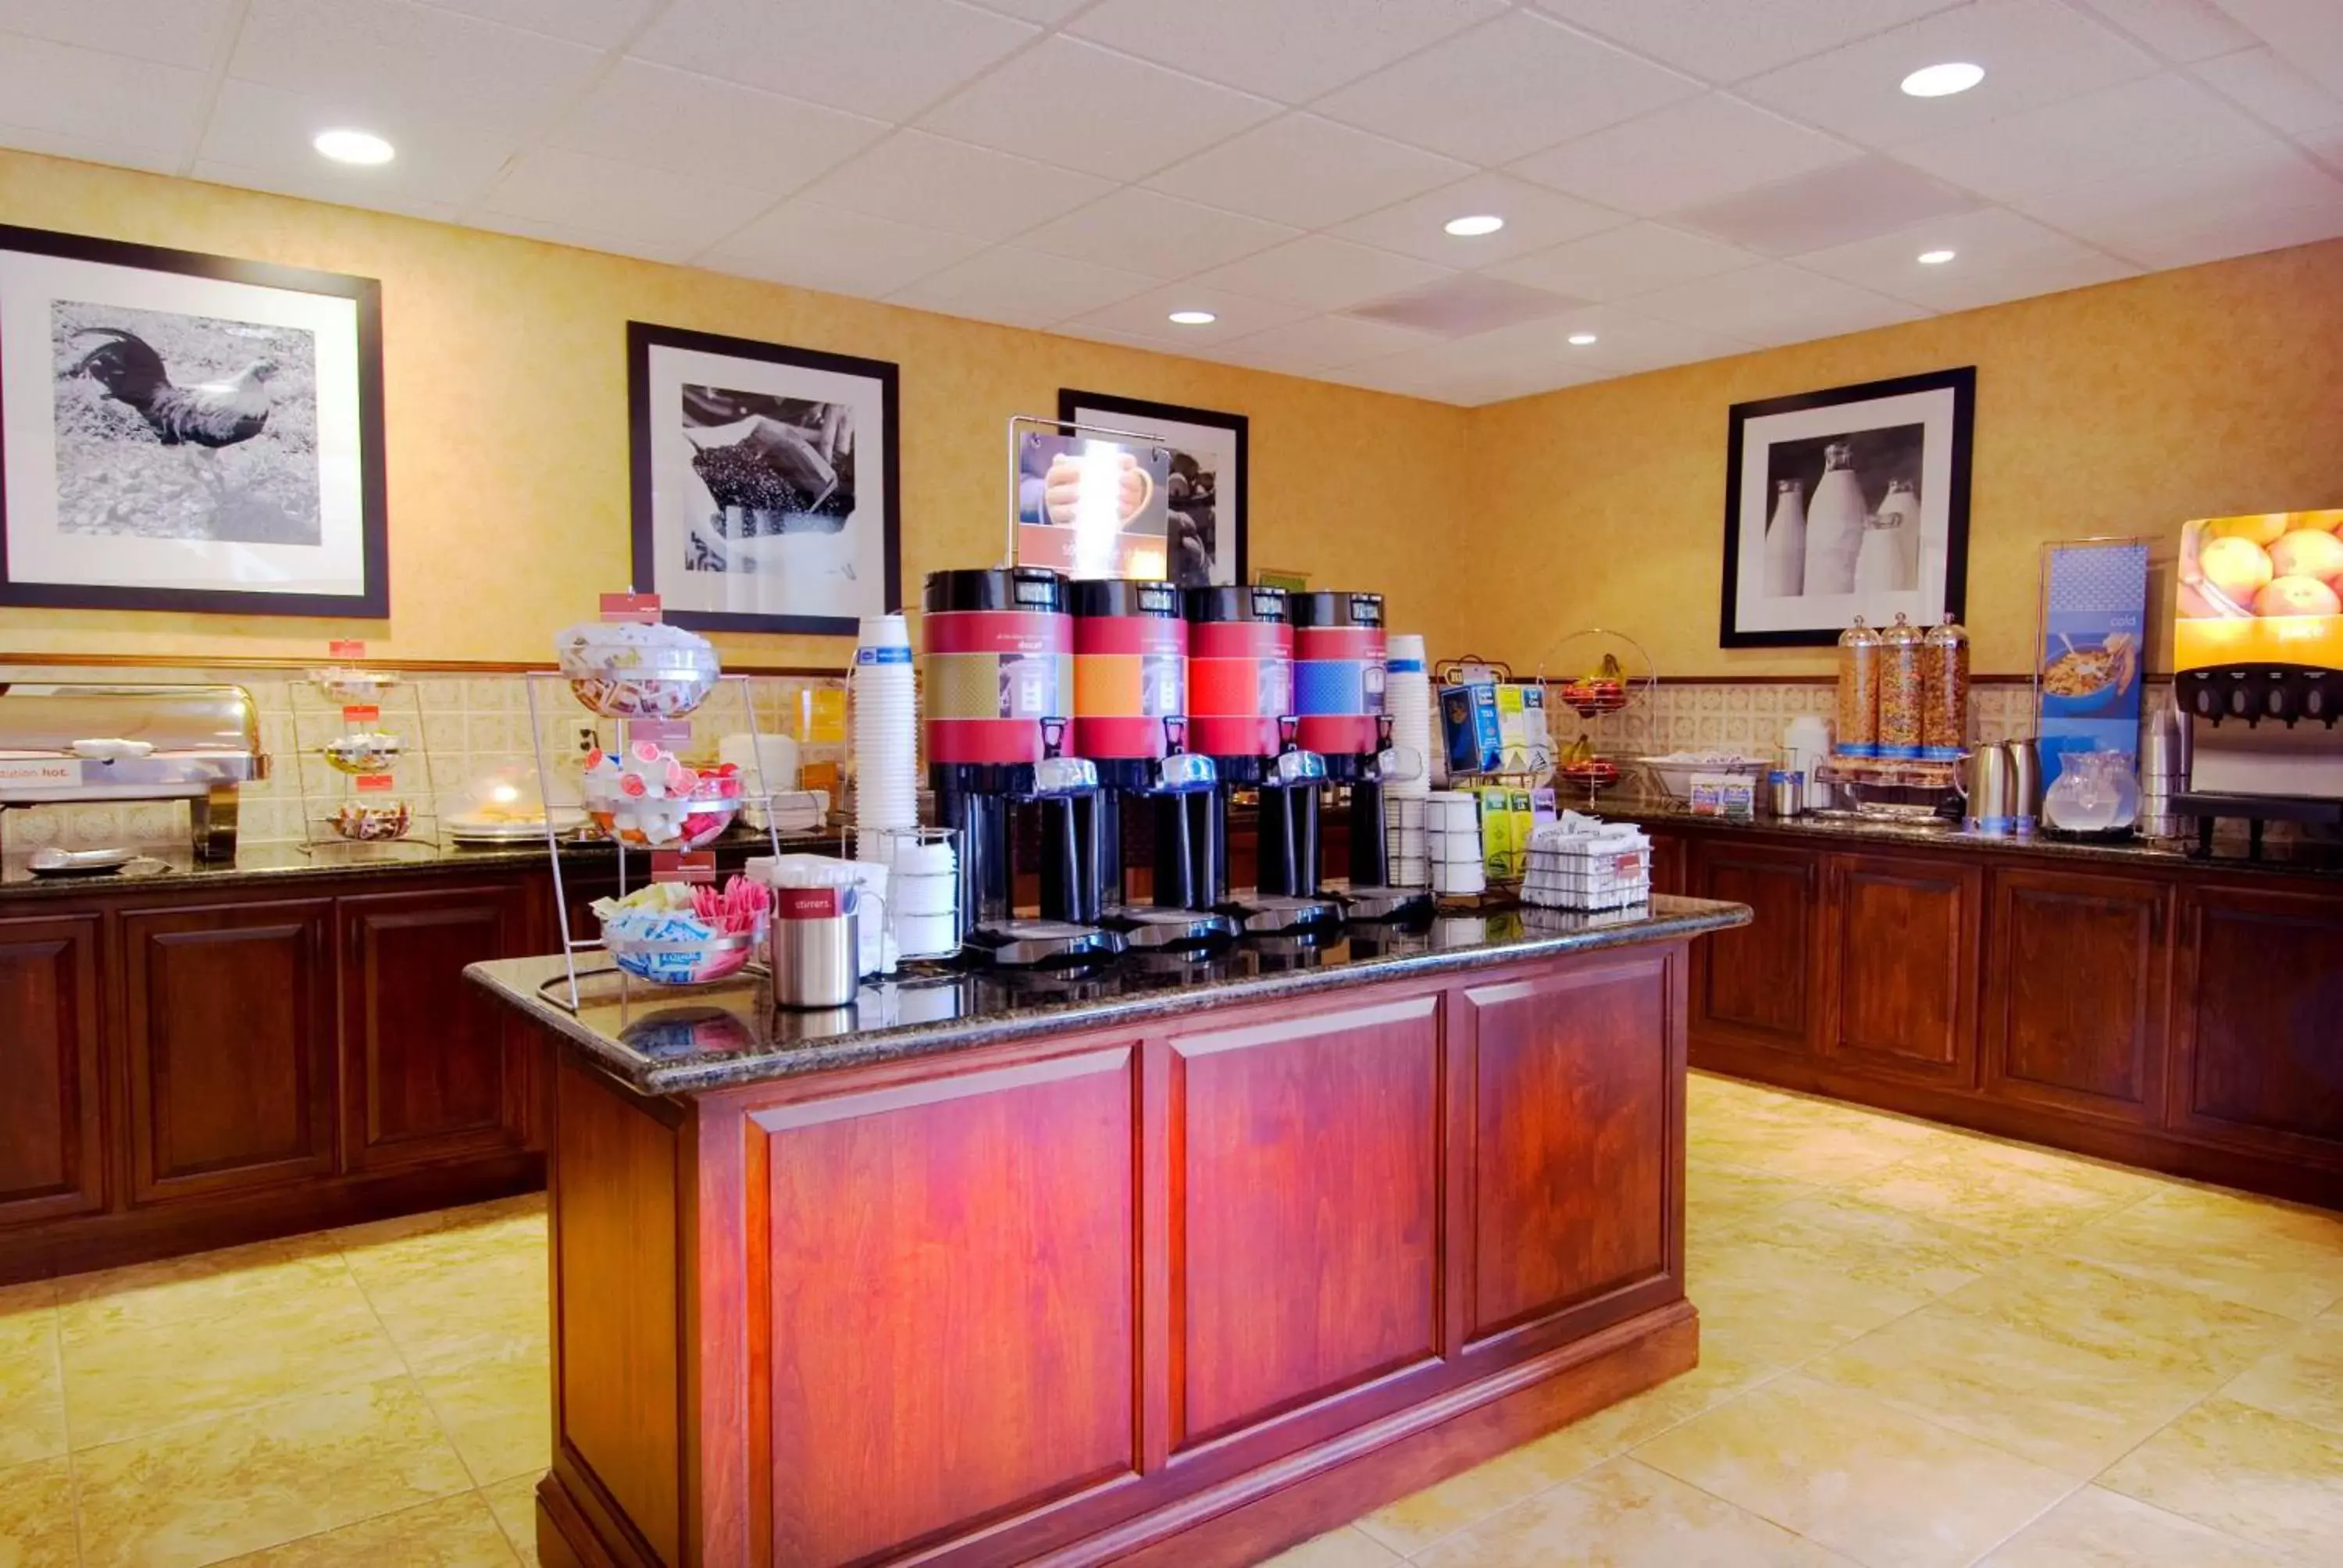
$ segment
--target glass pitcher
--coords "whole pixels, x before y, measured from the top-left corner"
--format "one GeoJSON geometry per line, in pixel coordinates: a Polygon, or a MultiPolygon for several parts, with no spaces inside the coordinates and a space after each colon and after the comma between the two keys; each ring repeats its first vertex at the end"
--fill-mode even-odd
{"type": "Polygon", "coordinates": [[[2129,828],[2137,818],[2139,790],[2129,754],[2112,751],[2076,751],[2062,752],[2059,760],[2060,773],[2044,799],[2044,817],[2052,827],[2069,831],[2087,832],[2129,828]]]}

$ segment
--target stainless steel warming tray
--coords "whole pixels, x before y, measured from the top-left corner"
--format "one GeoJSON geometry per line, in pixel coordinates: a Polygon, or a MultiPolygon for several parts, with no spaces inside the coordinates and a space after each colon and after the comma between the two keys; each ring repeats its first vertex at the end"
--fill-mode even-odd
{"type": "Polygon", "coordinates": [[[0,807],[109,800],[184,799],[189,800],[195,851],[199,859],[233,859],[236,850],[239,784],[267,777],[255,704],[246,689],[234,685],[119,685],[17,682],[0,683],[0,807]]]}

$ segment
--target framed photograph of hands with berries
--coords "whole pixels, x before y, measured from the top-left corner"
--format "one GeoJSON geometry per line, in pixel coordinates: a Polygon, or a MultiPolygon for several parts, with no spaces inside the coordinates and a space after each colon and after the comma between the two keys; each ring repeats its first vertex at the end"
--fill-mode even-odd
{"type": "Polygon", "coordinates": [[[383,447],[380,287],[373,279],[0,225],[0,605],[374,618],[389,615],[383,447]]]}
{"type": "Polygon", "coordinates": [[[694,629],[854,636],[861,618],[900,610],[900,504],[898,491],[898,367],[892,363],[630,321],[628,335],[633,498],[633,588],[660,596],[665,620],[694,629]]]}

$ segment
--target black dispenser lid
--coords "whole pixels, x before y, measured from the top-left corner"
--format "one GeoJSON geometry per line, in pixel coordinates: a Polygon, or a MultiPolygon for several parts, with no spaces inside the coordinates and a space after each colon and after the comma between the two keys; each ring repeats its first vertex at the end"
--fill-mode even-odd
{"type": "Polygon", "coordinates": [[[1160,579],[1081,579],[1070,584],[1070,608],[1077,618],[1151,618],[1173,619],[1182,618],[1182,592],[1175,585],[1160,579]]]}
{"type": "Polygon", "coordinates": [[[930,572],[925,578],[923,606],[927,612],[1026,610],[1045,613],[1065,613],[1068,580],[1057,572],[1043,568],[1020,567],[1002,568],[961,568],[930,572]]]}
{"type": "Polygon", "coordinates": [[[1184,589],[1185,618],[1192,622],[1282,622],[1287,618],[1288,589],[1264,585],[1213,585],[1184,589]]]}
{"type": "Polygon", "coordinates": [[[1381,628],[1384,626],[1383,596],[1376,593],[1340,590],[1308,590],[1289,595],[1288,618],[1295,627],[1381,628]]]}

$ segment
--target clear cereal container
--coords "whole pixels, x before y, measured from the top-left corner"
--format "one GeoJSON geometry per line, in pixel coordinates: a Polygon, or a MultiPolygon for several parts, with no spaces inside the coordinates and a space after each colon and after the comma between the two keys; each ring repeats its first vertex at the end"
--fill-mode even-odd
{"type": "Polygon", "coordinates": [[[1922,756],[1925,684],[1923,669],[1924,634],[1899,611],[1893,624],[1880,634],[1877,755],[1887,759],[1917,759],[1922,756]]]}
{"type": "Polygon", "coordinates": [[[1878,756],[1878,722],[1881,636],[1859,616],[1839,639],[1835,749],[1844,755],[1865,758],[1878,756]]]}

